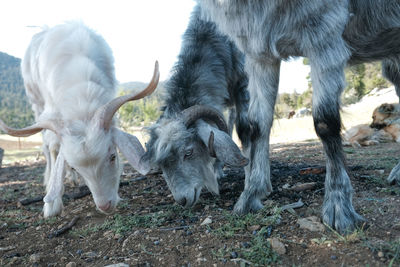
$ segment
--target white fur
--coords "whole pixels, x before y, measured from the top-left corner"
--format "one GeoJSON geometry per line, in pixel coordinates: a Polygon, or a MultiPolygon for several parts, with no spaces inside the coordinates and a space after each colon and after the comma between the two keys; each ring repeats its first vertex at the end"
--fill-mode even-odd
{"type": "MultiPolygon", "coordinates": [[[[116,80],[114,72],[114,61],[111,50],[103,38],[79,22],[69,22],[50,29],[46,29],[34,36],[22,62],[22,73],[27,93],[35,113],[37,122],[51,120],[57,125],[58,133],[47,130],[43,131],[44,150],[47,161],[45,176],[45,182],[47,194],[45,198],[44,216],[47,217],[59,214],[63,207],[61,197],[63,189],[64,168],[72,168],[78,172],[91,191],[97,207],[106,206],[111,202],[111,208],[115,207],[119,199],[118,190],[121,169],[116,148],[120,143],[114,136],[115,131],[102,129],[93,117],[97,110],[116,96],[116,80]]],[[[136,153],[130,150],[126,153],[136,153]]]]}

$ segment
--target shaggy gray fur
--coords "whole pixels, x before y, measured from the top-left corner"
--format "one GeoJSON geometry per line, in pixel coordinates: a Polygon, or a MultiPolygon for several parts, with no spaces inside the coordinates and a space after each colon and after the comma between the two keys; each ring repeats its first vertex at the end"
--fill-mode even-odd
{"type": "Polygon", "coordinates": [[[340,134],[341,128],[339,97],[345,85],[343,68],[349,63],[356,63],[383,59],[383,68],[385,76],[394,83],[399,95],[399,64],[398,55],[400,51],[400,3],[396,0],[310,0],[306,1],[288,0],[247,1],[241,0],[198,0],[203,10],[203,17],[216,23],[219,30],[228,35],[245,54],[246,58],[245,67],[249,77],[249,88],[250,95],[249,118],[253,128],[250,152],[250,162],[246,175],[245,188],[234,208],[236,213],[244,213],[262,208],[261,199],[271,192],[269,153],[269,136],[272,123],[275,101],[278,88],[280,62],[290,57],[304,56],[309,58],[311,66],[311,76],[313,84],[313,114],[315,129],[323,144],[327,159],[327,171],[325,185],[325,196],[322,211],[323,221],[342,233],[353,230],[364,219],[355,212],[352,203],[352,185],[346,172],[340,134]]]}
{"type": "MultiPolygon", "coordinates": [[[[165,106],[163,108],[163,113],[157,123],[150,128],[151,137],[147,145],[147,151],[143,159],[162,169],[164,177],[176,201],[185,207],[193,206],[197,201],[203,187],[216,194],[219,193],[217,178],[222,175],[222,163],[243,166],[239,163],[244,158],[228,134],[215,127],[213,123],[200,119],[191,128],[184,125],[182,112],[188,108],[197,105],[203,105],[214,108],[221,112],[231,107],[231,119],[235,121],[236,129],[244,147],[249,144],[249,126],[247,117],[248,101],[248,94],[246,89],[248,81],[244,71],[244,58],[235,45],[217,31],[215,24],[200,19],[200,10],[197,6],[193,13],[188,27],[184,35],[178,62],[176,64],[172,75],[166,86],[165,106]],[[209,140],[213,134],[214,145],[210,149],[209,140]]],[[[232,131],[233,127],[231,123],[228,131],[232,131]]]]}

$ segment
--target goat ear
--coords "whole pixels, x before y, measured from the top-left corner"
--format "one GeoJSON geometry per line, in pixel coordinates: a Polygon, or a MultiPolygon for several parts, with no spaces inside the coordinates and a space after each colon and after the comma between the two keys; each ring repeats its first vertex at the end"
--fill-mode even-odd
{"type": "Polygon", "coordinates": [[[115,128],[113,128],[113,134],[114,142],[133,168],[143,175],[147,174],[150,170],[150,166],[148,162],[142,161],[141,162],[141,158],[145,152],[142,146],[137,137],[134,136],[115,128]]]}
{"type": "Polygon", "coordinates": [[[64,174],[65,160],[60,147],[60,150],[56,159],[54,168],[52,169],[48,183],[47,188],[47,193],[43,200],[45,203],[49,203],[54,202],[56,198],[61,197],[61,196],[63,189],[63,180],[64,174]]]}
{"type": "Polygon", "coordinates": [[[379,107],[378,111],[381,113],[388,114],[386,113],[391,113],[393,112],[395,108],[394,109],[394,105],[386,103],[384,104],[383,104],[379,107]]]}
{"type": "Polygon", "coordinates": [[[204,144],[206,144],[209,150],[211,156],[214,156],[226,164],[232,166],[246,166],[248,163],[248,159],[242,155],[241,151],[228,134],[216,128],[211,126],[204,122],[199,122],[197,127],[199,136],[202,140],[204,144]]]}

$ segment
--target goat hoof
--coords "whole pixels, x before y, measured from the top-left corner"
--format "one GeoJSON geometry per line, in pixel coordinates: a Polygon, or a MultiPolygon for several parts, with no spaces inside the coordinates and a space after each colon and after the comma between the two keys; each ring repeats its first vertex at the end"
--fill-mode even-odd
{"type": "Polygon", "coordinates": [[[61,214],[63,207],[62,200],[60,199],[56,199],[55,201],[51,202],[45,203],[43,209],[43,214],[44,218],[47,218],[55,216],[61,214]]]}
{"type": "Polygon", "coordinates": [[[250,212],[254,212],[259,210],[263,208],[263,204],[262,204],[260,199],[256,198],[245,198],[242,196],[241,196],[236,204],[235,203],[234,209],[234,213],[241,215],[246,214],[250,212]]]}
{"type": "Polygon", "coordinates": [[[389,184],[393,184],[397,183],[400,187],[400,163],[398,163],[392,170],[387,180],[389,184]]]}
{"type": "Polygon", "coordinates": [[[356,213],[352,205],[351,206],[351,201],[343,200],[339,200],[335,199],[338,201],[330,200],[325,202],[323,208],[322,216],[323,222],[336,231],[341,234],[345,235],[351,233],[358,228],[363,228],[366,221],[363,217],[356,213]]]}

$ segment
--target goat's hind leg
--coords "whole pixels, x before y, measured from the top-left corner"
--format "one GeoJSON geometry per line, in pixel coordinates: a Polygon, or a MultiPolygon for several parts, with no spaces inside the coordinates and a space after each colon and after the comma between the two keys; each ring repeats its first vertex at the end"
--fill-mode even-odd
{"type": "Polygon", "coordinates": [[[252,128],[250,138],[251,143],[248,148],[244,147],[244,154],[249,157],[250,162],[245,168],[245,188],[236,204],[234,208],[234,213],[242,214],[261,209],[263,206],[261,200],[273,191],[270,179],[269,144],[269,136],[273,118],[274,107],[279,81],[279,75],[280,61],[268,62],[260,62],[247,56],[246,61],[246,70],[249,76],[249,83],[248,88],[250,95],[250,102],[248,114],[249,119],[252,128]]]}
{"type": "Polygon", "coordinates": [[[346,171],[345,162],[340,132],[341,128],[339,96],[345,83],[344,82],[343,64],[327,68],[318,64],[321,60],[317,59],[313,62],[310,60],[312,69],[311,73],[314,91],[313,96],[313,116],[315,129],[323,144],[326,156],[326,169],[325,192],[322,214],[323,221],[328,225],[341,233],[347,233],[352,230],[364,220],[361,216],[357,214],[352,205],[352,196],[353,190],[350,179],[346,171]]]}

